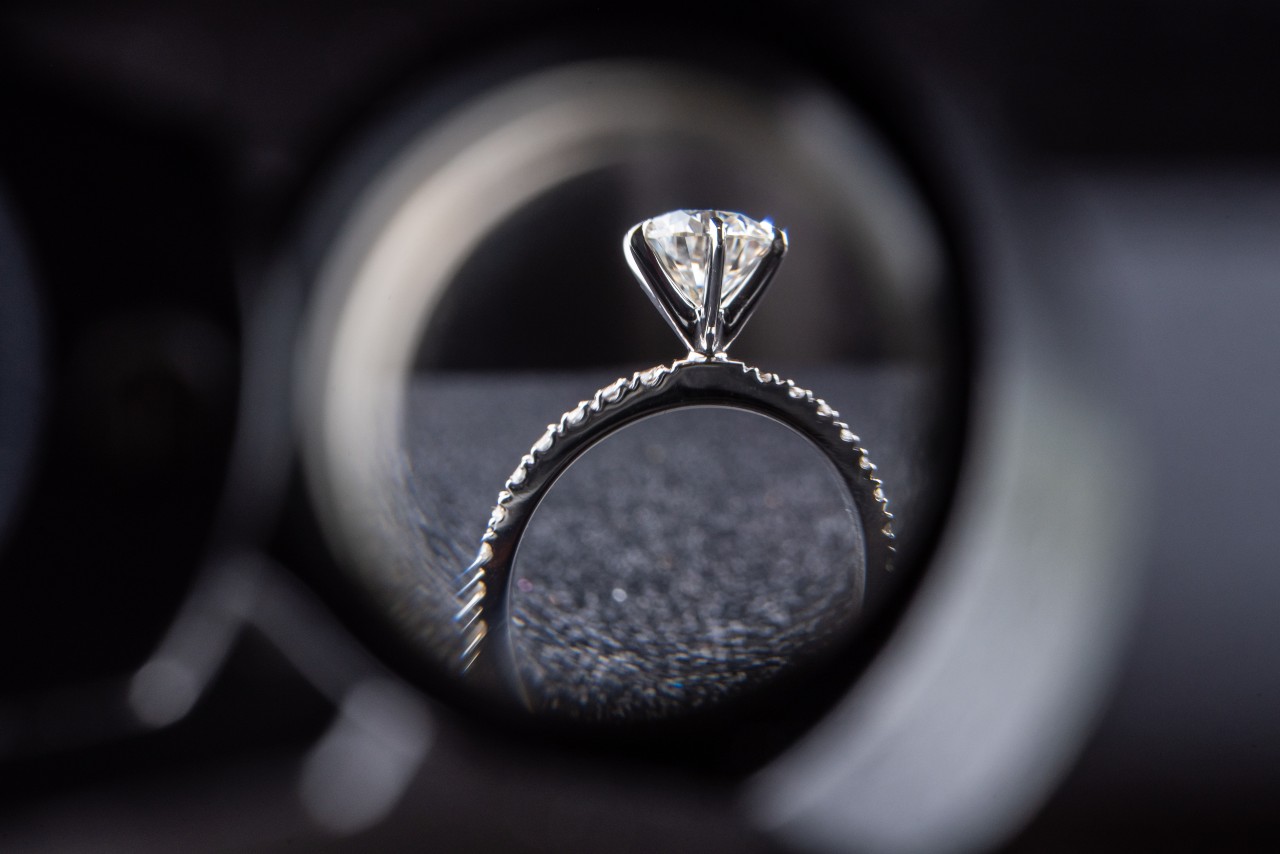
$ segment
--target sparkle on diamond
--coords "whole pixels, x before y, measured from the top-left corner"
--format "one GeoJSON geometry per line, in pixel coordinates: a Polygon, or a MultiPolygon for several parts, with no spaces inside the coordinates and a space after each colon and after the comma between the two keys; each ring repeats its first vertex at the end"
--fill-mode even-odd
{"type": "Polygon", "coordinates": [[[653,250],[660,264],[681,295],[695,308],[703,306],[708,268],[710,239],[708,234],[713,227],[712,217],[717,216],[724,224],[725,267],[721,303],[728,307],[741,291],[743,285],[770,250],[773,240],[773,231],[771,227],[737,213],[718,211],[678,210],[646,221],[642,227],[643,235],[653,250]]]}

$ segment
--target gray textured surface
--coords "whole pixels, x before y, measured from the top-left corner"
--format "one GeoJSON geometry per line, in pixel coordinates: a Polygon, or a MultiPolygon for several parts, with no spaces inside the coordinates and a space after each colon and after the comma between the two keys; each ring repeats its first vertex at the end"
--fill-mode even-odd
{"type": "MultiPolygon", "coordinates": [[[[785,428],[755,415],[727,410],[676,411],[636,424],[593,449],[558,482],[530,524],[514,569],[513,637],[530,707],[586,717],[661,717],[723,699],[830,644],[854,628],[848,585],[857,538],[829,466],[819,453],[785,428]]],[[[498,488],[545,425],[618,374],[610,371],[566,376],[429,375],[418,378],[410,393],[406,429],[412,486],[423,521],[419,573],[430,579],[453,579],[473,554],[498,488]]],[[[788,375],[823,395],[861,435],[885,478],[903,546],[911,543],[929,430],[935,427],[929,378],[909,369],[820,369],[788,375]]]]}
{"type": "Polygon", "coordinates": [[[850,628],[859,607],[851,575],[862,570],[859,532],[827,463],[815,450],[785,428],[749,413],[717,409],[677,411],[638,423],[587,453],[555,486],[533,518],[516,560],[512,607],[515,645],[525,684],[538,705],[623,717],[703,704],[774,671],[850,628]]]}

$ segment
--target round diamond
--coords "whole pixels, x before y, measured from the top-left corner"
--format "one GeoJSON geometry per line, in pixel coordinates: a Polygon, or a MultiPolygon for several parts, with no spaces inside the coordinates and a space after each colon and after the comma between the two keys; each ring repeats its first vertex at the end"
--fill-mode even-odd
{"type": "Polygon", "coordinates": [[[721,304],[728,307],[737,296],[745,283],[771,249],[775,236],[774,227],[733,212],[705,210],[678,210],[648,220],[642,226],[642,233],[669,279],[676,287],[678,293],[694,308],[703,307],[709,263],[710,233],[714,226],[713,218],[719,218],[724,225],[724,273],[721,304]]]}

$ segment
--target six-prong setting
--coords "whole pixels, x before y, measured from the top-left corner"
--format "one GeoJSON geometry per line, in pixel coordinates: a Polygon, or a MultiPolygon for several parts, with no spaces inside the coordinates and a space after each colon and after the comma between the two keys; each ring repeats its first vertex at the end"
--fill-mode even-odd
{"type": "Polygon", "coordinates": [[[757,221],[738,213],[716,210],[678,210],[638,223],[624,237],[624,255],[648,297],[692,353],[707,358],[723,355],[747,322],[780,264],[787,248],[786,233],[767,220],[757,221]]]}

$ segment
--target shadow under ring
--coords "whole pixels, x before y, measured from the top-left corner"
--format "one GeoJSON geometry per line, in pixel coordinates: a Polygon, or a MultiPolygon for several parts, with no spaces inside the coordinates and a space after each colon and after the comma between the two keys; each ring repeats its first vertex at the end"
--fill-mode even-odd
{"type": "Polygon", "coordinates": [[[475,560],[460,576],[456,622],[464,647],[459,664],[474,684],[502,696],[518,695],[520,686],[510,628],[510,587],[512,571],[522,537],[534,512],[562,474],[589,449],[631,423],[680,408],[725,407],[760,414],[796,432],[824,455],[843,487],[847,509],[855,522],[862,553],[850,585],[850,609],[858,613],[866,600],[878,598],[882,576],[892,570],[894,533],[884,485],[859,438],[825,401],[787,379],[731,359],[692,357],[642,371],[606,386],[553,423],[525,455],[500,492],[475,560]]]}

